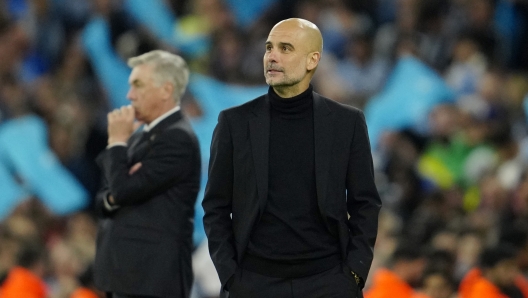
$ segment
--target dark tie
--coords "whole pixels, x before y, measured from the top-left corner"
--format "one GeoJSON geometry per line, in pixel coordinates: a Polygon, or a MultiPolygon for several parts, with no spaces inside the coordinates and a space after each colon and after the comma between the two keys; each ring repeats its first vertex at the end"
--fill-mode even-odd
{"type": "Polygon", "coordinates": [[[128,150],[128,155],[129,161],[132,165],[140,160],[141,160],[146,153],[149,147],[149,141],[148,143],[149,133],[143,130],[136,132],[136,135],[132,141],[128,150]]]}

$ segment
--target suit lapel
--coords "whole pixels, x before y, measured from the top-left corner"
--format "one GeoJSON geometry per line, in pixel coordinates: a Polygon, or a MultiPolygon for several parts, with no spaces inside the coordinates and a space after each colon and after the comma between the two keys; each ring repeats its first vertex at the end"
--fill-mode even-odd
{"type": "Polygon", "coordinates": [[[156,139],[156,137],[172,124],[182,119],[181,111],[177,111],[161,121],[153,128],[148,132],[142,131],[143,127],[140,127],[141,131],[137,131],[134,135],[134,138],[130,140],[128,154],[128,159],[131,166],[143,159],[148,152],[150,148],[150,143],[156,139]]]}
{"type": "Polygon", "coordinates": [[[251,148],[256,176],[259,201],[259,219],[263,212],[267,200],[268,192],[268,170],[269,148],[270,122],[269,100],[266,95],[262,100],[258,101],[252,111],[253,114],[249,121],[250,136],[251,148]]]}
{"type": "Polygon", "coordinates": [[[129,147],[127,151],[127,153],[129,164],[133,164],[139,160],[138,156],[140,156],[140,152],[144,151],[144,150],[147,146],[147,141],[146,143],[148,133],[143,131],[143,127],[142,127],[137,131],[135,132],[133,136],[130,140],[128,145],[129,147]]]}
{"type": "Polygon", "coordinates": [[[332,143],[334,134],[332,132],[332,125],[333,120],[330,109],[324,100],[320,95],[314,92],[313,94],[314,102],[314,125],[315,153],[315,173],[318,204],[321,214],[325,209],[324,205],[325,203],[325,194],[327,187],[329,171],[332,143]]]}
{"type": "Polygon", "coordinates": [[[181,110],[180,110],[176,112],[175,112],[167,117],[160,122],[148,132],[150,141],[154,141],[160,133],[162,133],[166,128],[182,119],[183,117],[181,110]]]}

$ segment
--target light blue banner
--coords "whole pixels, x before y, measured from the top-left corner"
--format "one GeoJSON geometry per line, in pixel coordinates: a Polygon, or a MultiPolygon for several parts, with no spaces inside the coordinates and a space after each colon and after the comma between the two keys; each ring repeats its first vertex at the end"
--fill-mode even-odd
{"type": "Polygon", "coordinates": [[[389,77],[383,90],[372,98],[365,107],[365,115],[368,127],[372,148],[375,150],[384,131],[397,130],[405,128],[411,128],[424,133],[428,131],[428,116],[433,107],[441,103],[454,102],[455,98],[454,93],[437,73],[415,57],[407,56],[399,59],[389,77]]]}
{"type": "MultiPolygon", "coordinates": [[[[0,158],[13,172],[16,176],[20,177],[24,189],[29,193],[34,195],[43,202],[46,207],[53,213],[59,215],[65,215],[79,210],[87,205],[89,197],[86,191],[70,172],[64,168],[55,155],[48,146],[48,139],[47,128],[42,119],[33,115],[23,117],[3,122],[0,128],[0,158]]],[[[18,196],[21,191],[7,181],[8,185],[12,190],[12,196],[18,196]]]]}

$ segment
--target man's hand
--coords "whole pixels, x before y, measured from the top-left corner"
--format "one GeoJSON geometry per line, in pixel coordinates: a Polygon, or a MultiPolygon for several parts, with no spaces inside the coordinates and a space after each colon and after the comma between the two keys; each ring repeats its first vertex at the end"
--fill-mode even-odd
{"type": "Polygon", "coordinates": [[[141,168],[142,164],[143,163],[139,162],[135,164],[129,169],[129,170],[128,174],[131,175],[138,171],[141,168]]]}
{"type": "Polygon", "coordinates": [[[108,145],[120,142],[126,143],[134,131],[135,109],[131,106],[127,106],[116,109],[109,113],[107,117],[108,121],[108,145]]]}

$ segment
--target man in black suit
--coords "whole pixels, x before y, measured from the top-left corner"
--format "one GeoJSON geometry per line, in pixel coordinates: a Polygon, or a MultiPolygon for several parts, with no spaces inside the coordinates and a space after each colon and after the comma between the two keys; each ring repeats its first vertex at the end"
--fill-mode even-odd
{"type": "Polygon", "coordinates": [[[132,105],[115,110],[108,114],[108,147],[97,159],[107,183],[98,194],[96,206],[101,216],[94,271],[96,286],[107,293],[109,297],[117,298],[128,297],[189,297],[192,280],[191,260],[194,206],[199,188],[200,170],[200,156],[198,142],[189,122],[181,113],[179,103],[188,83],[189,71],[185,61],[180,57],[167,52],[157,50],[129,59],[128,64],[133,68],[129,78],[130,89],[128,95],[132,105]],[[134,133],[134,119],[146,125],[134,133]]]}
{"type": "Polygon", "coordinates": [[[370,269],[377,232],[378,215],[381,204],[374,182],[374,175],[369,141],[364,116],[360,110],[337,103],[314,92],[310,82],[322,55],[322,35],[313,23],[300,19],[288,19],[275,25],[268,36],[263,62],[266,81],[270,87],[268,93],[240,106],[221,112],[212,140],[208,182],[203,202],[205,212],[204,224],[208,238],[210,253],[220,278],[223,297],[263,298],[274,297],[362,297],[361,289],[370,269]]]}

